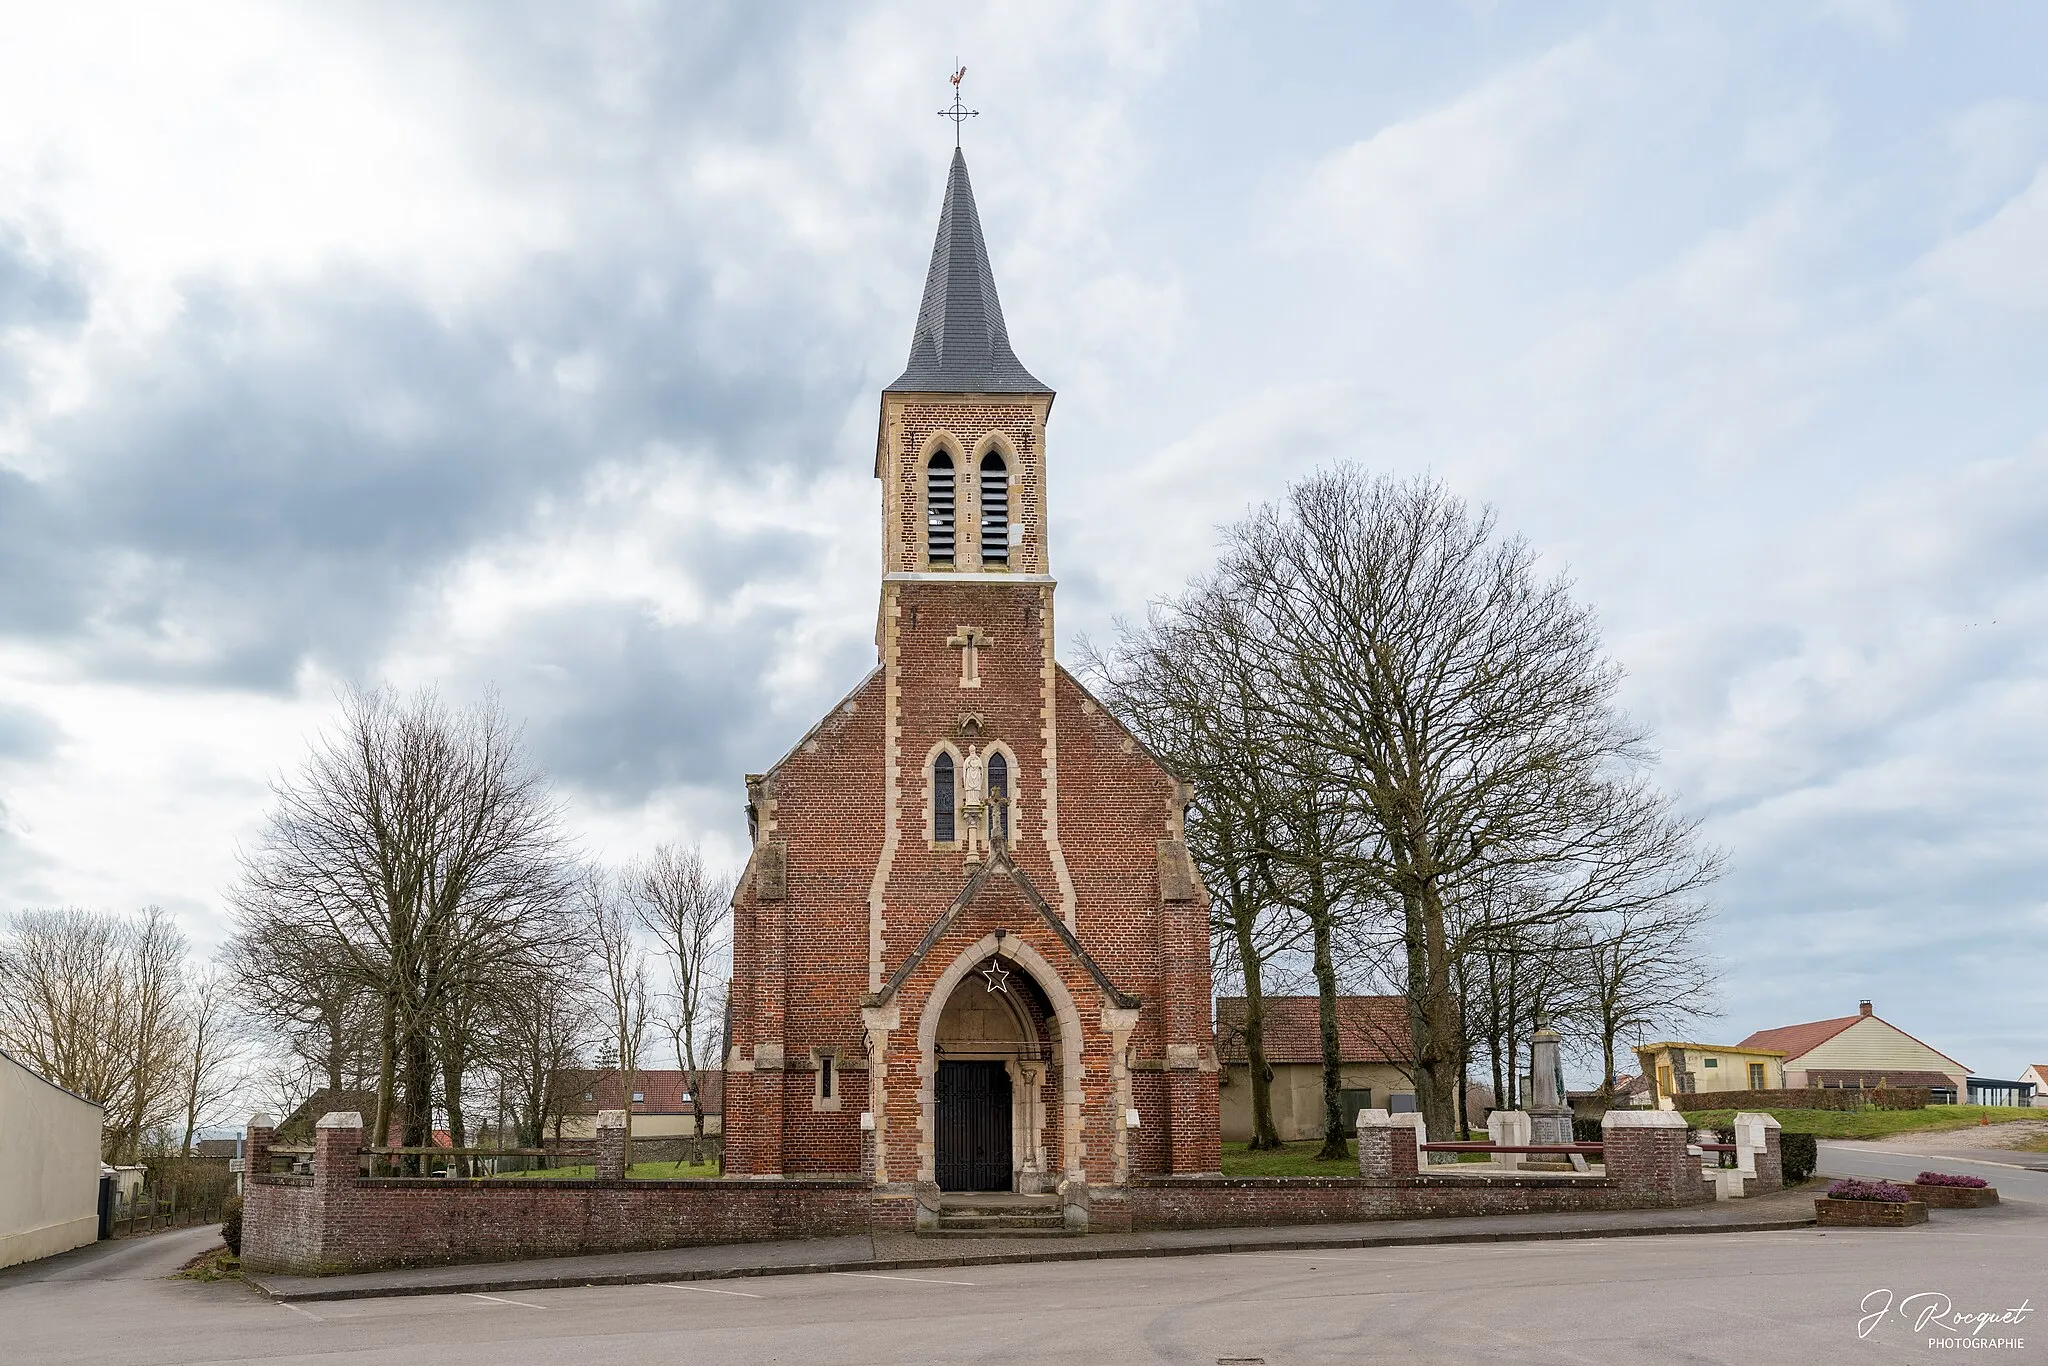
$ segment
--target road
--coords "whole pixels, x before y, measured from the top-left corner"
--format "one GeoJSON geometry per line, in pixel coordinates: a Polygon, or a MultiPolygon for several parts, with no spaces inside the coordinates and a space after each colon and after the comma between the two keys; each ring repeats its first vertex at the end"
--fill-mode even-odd
{"type": "Polygon", "coordinates": [[[1984,1149],[1966,1155],[1954,1153],[1937,1156],[1891,1152],[1859,1142],[1821,1141],[1818,1145],[1818,1169],[1826,1175],[1876,1177],[1896,1181],[1909,1181],[1922,1171],[1936,1170],[1948,1173],[1981,1176],[1999,1188],[2001,1199],[2039,1202],[2048,1206],[2048,1171],[2022,1169],[2021,1164],[2048,1165],[2048,1155],[1984,1149]]]}
{"type": "MultiPolygon", "coordinates": [[[[2048,1305],[2048,1210],[2017,1203],[1993,1211],[1945,1214],[1925,1228],[1617,1238],[1597,1241],[1208,1256],[851,1275],[805,1275],[716,1282],[282,1305],[235,1283],[201,1284],[162,1278],[207,1242],[206,1233],[166,1234],[0,1274],[0,1358],[9,1363],[393,1363],[471,1366],[690,1363],[1138,1362],[1282,1364],[1362,1361],[1555,1363],[1905,1361],[1931,1356],[1922,1333],[1893,1313],[1859,1341],[1857,1324],[1872,1293],[1946,1292],[1960,1312],[2048,1305]]],[[[2032,1312],[2019,1327],[1988,1330],[2027,1339],[1996,1359],[2047,1359],[2032,1312]]]]}

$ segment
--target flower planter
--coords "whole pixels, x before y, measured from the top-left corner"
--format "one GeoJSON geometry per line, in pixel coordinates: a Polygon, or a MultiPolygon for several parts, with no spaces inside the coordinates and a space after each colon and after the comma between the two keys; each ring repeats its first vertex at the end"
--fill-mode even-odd
{"type": "Polygon", "coordinates": [[[1912,1183],[1907,1187],[1917,1201],[1931,1208],[1983,1208],[1999,1204],[1999,1196],[1996,1187],[1966,1187],[1912,1183]]]}
{"type": "Polygon", "coordinates": [[[1818,1197],[1815,1201],[1817,1224],[1826,1227],[1902,1227],[1928,1222],[1928,1204],[1918,1199],[1908,1202],[1889,1202],[1818,1197]]]}

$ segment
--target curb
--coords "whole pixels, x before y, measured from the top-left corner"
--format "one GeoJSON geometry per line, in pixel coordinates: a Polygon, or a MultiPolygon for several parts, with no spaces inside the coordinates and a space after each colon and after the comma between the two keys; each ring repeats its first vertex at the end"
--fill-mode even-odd
{"type": "Polygon", "coordinates": [[[1241,1239],[1233,1242],[1092,1249],[1083,1247],[980,1255],[880,1258],[828,1262],[656,1272],[626,1272],[592,1275],[558,1274],[497,1274],[466,1281],[392,1287],[330,1286],[274,1290],[263,1276],[244,1276],[245,1280],[269,1299],[280,1302],[307,1302],[685,1282],[780,1276],[1233,1254],[1280,1251],[1328,1250],[1587,1240],[1612,1238],[1776,1231],[1813,1227],[1816,1218],[1807,1216],[1694,1225],[1599,1227],[1513,1231],[1478,1230],[1439,1234],[1367,1235],[1342,1238],[1282,1237],[1241,1239]]]}

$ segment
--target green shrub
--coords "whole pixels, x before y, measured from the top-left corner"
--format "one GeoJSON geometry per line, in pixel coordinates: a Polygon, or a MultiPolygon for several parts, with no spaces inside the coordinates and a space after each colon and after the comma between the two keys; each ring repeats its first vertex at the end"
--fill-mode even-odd
{"type": "Polygon", "coordinates": [[[1574,1143],[1603,1143],[1603,1130],[1601,1118],[1597,1117],[1589,1118],[1575,1116],[1572,1122],[1574,1143]]]}
{"type": "Polygon", "coordinates": [[[1789,1185],[1803,1182],[1811,1178],[1817,1166],[1817,1146],[1815,1136],[1808,1134],[1780,1131],[1780,1139],[1783,1180],[1789,1185]]]}
{"type": "Polygon", "coordinates": [[[243,1205],[240,1197],[230,1197],[224,1206],[225,1216],[221,1229],[222,1237],[230,1252],[239,1258],[241,1241],[243,1205]]]}

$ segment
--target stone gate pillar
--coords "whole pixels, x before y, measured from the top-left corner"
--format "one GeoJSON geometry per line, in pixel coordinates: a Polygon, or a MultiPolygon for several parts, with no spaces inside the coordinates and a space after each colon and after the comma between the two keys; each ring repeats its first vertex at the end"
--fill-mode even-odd
{"type": "Polygon", "coordinates": [[[1704,1203],[1713,1198],[1697,1159],[1688,1153],[1689,1125],[1683,1113],[1656,1110],[1609,1110],[1602,1119],[1605,1172],[1624,1189],[1637,1193],[1645,1207],[1668,1207],[1704,1203]]]}

